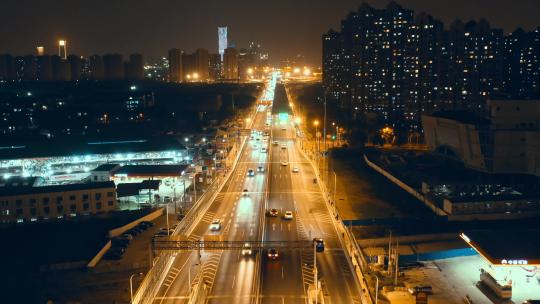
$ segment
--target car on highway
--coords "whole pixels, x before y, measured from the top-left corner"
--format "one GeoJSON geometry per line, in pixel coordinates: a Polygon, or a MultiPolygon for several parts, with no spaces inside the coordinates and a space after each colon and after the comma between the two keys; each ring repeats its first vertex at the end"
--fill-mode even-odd
{"type": "Polygon", "coordinates": [[[287,220],[291,220],[293,219],[293,215],[292,211],[285,211],[283,217],[283,218],[287,220]]]}
{"type": "Polygon", "coordinates": [[[272,217],[277,217],[279,213],[279,211],[275,208],[273,208],[268,211],[268,215],[272,217]]]}
{"type": "Polygon", "coordinates": [[[260,172],[264,172],[264,168],[261,164],[259,167],[258,165],[257,171],[260,172]]]}
{"type": "Polygon", "coordinates": [[[284,144],[282,144],[281,147],[281,149],[285,149],[288,147],[284,144]]]}
{"type": "Polygon", "coordinates": [[[247,172],[247,176],[254,176],[254,170],[250,168],[249,168],[247,172]]]}
{"type": "Polygon", "coordinates": [[[281,130],[285,131],[286,129],[286,127],[282,127],[281,130]]]}
{"type": "Polygon", "coordinates": [[[292,172],[294,173],[298,173],[299,172],[299,168],[297,167],[293,167],[292,172]]]}
{"type": "Polygon", "coordinates": [[[262,147],[261,150],[262,153],[266,153],[267,151],[265,147],[262,147]]]}
{"type": "Polygon", "coordinates": [[[249,194],[249,193],[248,189],[243,189],[242,194],[244,196],[248,196],[249,194]]]}
{"type": "Polygon", "coordinates": [[[278,250],[274,248],[270,248],[268,251],[267,255],[270,260],[277,260],[279,258],[279,254],[278,250]]]}
{"type": "Polygon", "coordinates": [[[243,245],[241,253],[244,256],[249,256],[253,253],[251,244],[250,244],[247,242],[243,245]]]}
{"type": "Polygon", "coordinates": [[[317,252],[323,252],[324,250],[325,244],[323,239],[321,238],[314,238],[313,241],[313,243],[317,252]]]}
{"type": "Polygon", "coordinates": [[[281,165],[284,166],[288,166],[288,161],[281,161],[281,165]]]}
{"type": "Polygon", "coordinates": [[[210,226],[210,230],[215,231],[217,231],[221,229],[221,220],[219,219],[215,219],[211,222],[210,226]]]}
{"type": "Polygon", "coordinates": [[[273,141],[273,145],[278,145],[279,144],[278,141],[273,141]]]}

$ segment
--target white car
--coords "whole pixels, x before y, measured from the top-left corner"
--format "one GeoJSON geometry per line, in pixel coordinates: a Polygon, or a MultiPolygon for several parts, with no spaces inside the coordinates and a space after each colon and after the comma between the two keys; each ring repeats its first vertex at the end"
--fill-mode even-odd
{"type": "Polygon", "coordinates": [[[298,173],[299,172],[299,168],[298,167],[294,167],[292,170],[293,173],[298,173]]]}
{"type": "Polygon", "coordinates": [[[283,217],[283,218],[287,220],[291,220],[293,219],[293,215],[292,211],[285,211],[283,217]]]}
{"type": "Polygon", "coordinates": [[[249,168],[251,169],[248,169],[247,174],[247,176],[254,176],[254,174],[255,174],[253,169],[249,168]]]}
{"type": "Polygon", "coordinates": [[[278,145],[279,144],[278,141],[274,141],[273,144],[274,145],[278,145]]]}
{"type": "Polygon", "coordinates": [[[288,161],[281,161],[281,165],[284,166],[288,166],[288,161]]]}
{"type": "Polygon", "coordinates": [[[282,144],[281,147],[281,149],[285,149],[288,147],[284,144],[282,144]]]}
{"type": "Polygon", "coordinates": [[[242,193],[243,196],[249,196],[249,192],[248,189],[244,189],[242,193]]]}
{"type": "Polygon", "coordinates": [[[262,153],[266,153],[267,151],[265,147],[262,147],[261,150],[262,153]]]}
{"type": "Polygon", "coordinates": [[[211,222],[210,226],[210,230],[215,231],[217,231],[221,229],[221,220],[219,219],[215,219],[211,222]]]}
{"type": "Polygon", "coordinates": [[[252,255],[252,248],[250,244],[246,242],[243,246],[241,252],[243,256],[248,256],[252,255]]]}

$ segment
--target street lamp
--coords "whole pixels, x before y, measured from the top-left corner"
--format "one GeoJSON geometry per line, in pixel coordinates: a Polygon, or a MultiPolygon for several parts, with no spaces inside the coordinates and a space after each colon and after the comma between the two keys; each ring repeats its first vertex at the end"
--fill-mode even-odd
{"type": "Polygon", "coordinates": [[[139,275],[139,276],[144,274],[141,272],[137,273],[131,275],[129,280],[130,282],[130,303],[134,302],[133,301],[133,285],[132,281],[133,277],[139,275]]]}
{"type": "Polygon", "coordinates": [[[314,124],[316,128],[315,136],[316,138],[317,153],[319,153],[319,147],[318,130],[319,122],[320,121],[316,120],[315,119],[314,124]]]}

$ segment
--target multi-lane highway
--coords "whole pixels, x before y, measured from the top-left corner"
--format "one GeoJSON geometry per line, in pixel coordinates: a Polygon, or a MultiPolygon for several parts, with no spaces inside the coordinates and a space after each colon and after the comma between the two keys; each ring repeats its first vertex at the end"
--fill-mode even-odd
{"type": "MultiPolygon", "coordinates": [[[[360,293],[324,201],[319,185],[314,181],[315,171],[296,144],[296,131],[291,121],[269,114],[266,108],[260,106],[252,125],[252,130],[270,133],[268,138],[258,133],[247,139],[238,163],[230,178],[188,238],[192,240],[204,239],[208,235],[216,235],[221,239],[246,242],[255,241],[310,241],[315,237],[325,239],[325,251],[316,254],[318,275],[326,303],[360,303],[360,293]],[[214,219],[220,219],[220,228],[212,232],[210,225],[214,219]],[[273,208],[278,210],[277,216],[269,216],[267,211],[273,208]],[[284,219],[285,211],[292,211],[292,219],[284,219]],[[249,176],[248,169],[254,170],[253,176],[249,176]]],[[[197,252],[179,253],[164,280],[153,303],[187,303],[190,287],[202,279],[210,287],[207,303],[306,303],[308,286],[314,283],[314,250],[304,248],[277,249],[280,256],[274,260],[267,258],[268,248],[244,256],[240,250],[202,251],[200,257],[197,252]]],[[[288,104],[286,94],[276,94],[275,102],[288,104]]]]}

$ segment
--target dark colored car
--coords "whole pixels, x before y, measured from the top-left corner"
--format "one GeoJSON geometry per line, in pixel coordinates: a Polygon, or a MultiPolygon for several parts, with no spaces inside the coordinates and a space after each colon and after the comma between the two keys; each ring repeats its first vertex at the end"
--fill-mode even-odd
{"type": "Polygon", "coordinates": [[[321,238],[314,238],[313,241],[315,248],[316,252],[323,252],[325,247],[324,240],[321,238]]]}
{"type": "Polygon", "coordinates": [[[139,224],[142,225],[144,225],[148,227],[153,227],[154,225],[154,223],[150,221],[143,221],[139,224]]]}
{"type": "Polygon", "coordinates": [[[279,254],[278,250],[274,248],[270,248],[268,251],[267,255],[270,260],[277,260],[279,258],[279,254]]]}
{"type": "Polygon", "coordinates": [[[275,208],[271,208],[273,209],[270,209],[268,213],[269,215],[269,216],[273,217],[277,217],[279,213],[277,209],[275,208]]]}

